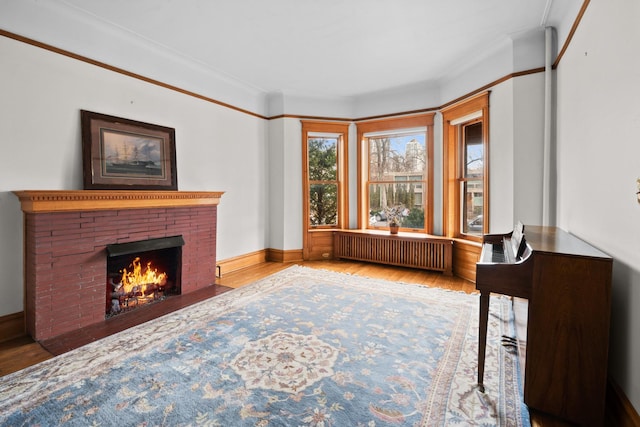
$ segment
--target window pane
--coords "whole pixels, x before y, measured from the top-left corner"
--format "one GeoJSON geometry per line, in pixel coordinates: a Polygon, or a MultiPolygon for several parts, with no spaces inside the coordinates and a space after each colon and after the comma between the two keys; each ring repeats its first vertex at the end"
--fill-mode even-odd
{"type": "Polygon", "coordinates": [[[484,160],[484,147],[482,133],[482,122],[471,123],[473,124],[462,125],[463,137],[462,143],[463,147],[462,151],[464,166],[463,172],[464,176],[461,185],[461,226],[462,232],[471,235],[482,236],[483,232],[483,188],[484,160]]]}
{"type": "Polygon", "coordinates": [[[424,204],[426,184],[425,172],[427,159],[426,140],[426,132],[398,133],[390,133],[386,135],[380,135],[368,138],[369,158],[369,226],[373,228],[385,228],[389,226],[390,219],[396,214],[402,228],[425,229],[425,208],[424,204]]]}
{"type": "Polygon", "coordinates": [[[338,188],[337,184],[311,184],[309,194],[310,198],[309,202],[310,212],[310,225],[314,226],[325,225],[337,225],[337,202],[338,188]]]}
{"type": "Polygon", "coordinates": [[[388,227],[389,223],[389,214],[398,214],[400,222],[400,226],[406,228],[424,228],[424,198],[422,186],[410,181],[408,182],[381,184],[369,184],[369,225],[374,228],[381,227],[388,227]]]}
{"type": "Polygon", "coordinates": [[[463,233],[480,236],[483,234],[483,206],[484,202],[483,197],[483,180],[469,180],[462,183],[461,193],[463,197],[463,204],[465,208],[463,210],[462,227],[463,233]]]}
{"type": "Polygon", "coordinates": [[[337,148],[338,142],[337,138],[322,138],[316,137],[308,139],[309,181],[337,181],[337,148]]]}
{"type": "Polygon", "coordinates": [[[400,176],[405,180],[423,180],[423,175],[426,164],[425,133],[414,133],[416,134],[390,135],[368,138],[369,146],[369,181],[397,181],[400,176]]]}
{"type": "Polygon", "coordinates": [[[464,178],[475,178],[483,176],[484,148],[482,137],[482,123],[478,122],[470,125],[464,126],[464,149],[463,149],[465,161],[464,168],[464,178]]]}

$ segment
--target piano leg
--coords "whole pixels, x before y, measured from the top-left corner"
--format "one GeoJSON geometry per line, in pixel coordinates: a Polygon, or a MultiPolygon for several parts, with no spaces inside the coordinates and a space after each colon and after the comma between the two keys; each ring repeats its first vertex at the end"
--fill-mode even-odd
{"type": "Polygon", "coordinates": [[[478,383],[480,391],[484,393],[485,389],[483,382],[485,361],[487,333],[488,319],[490,291],[481,291],[480,300],[479,325],[478,361],[478,383]]]}

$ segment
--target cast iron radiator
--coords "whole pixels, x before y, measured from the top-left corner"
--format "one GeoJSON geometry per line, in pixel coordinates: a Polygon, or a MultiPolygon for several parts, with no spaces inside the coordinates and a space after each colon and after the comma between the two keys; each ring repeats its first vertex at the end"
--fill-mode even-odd
{"type": "Polygon", "coordinates": [[[412,237],[387,234],[377,234],[354,231],[339,231],[334,234],[334,257],[348,259],[439,271],[448,275],[452,275],[452,266],[453,240],[447,238],[434,236],[425,237],[421,236],[412,237]]]}

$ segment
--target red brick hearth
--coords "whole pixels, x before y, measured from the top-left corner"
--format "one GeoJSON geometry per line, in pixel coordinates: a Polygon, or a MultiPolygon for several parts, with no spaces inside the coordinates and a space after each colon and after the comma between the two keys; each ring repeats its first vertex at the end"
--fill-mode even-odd
{"type": "Polygon", "coordinates": [[[25,313],[27,333],[39,341],[104,321],[107,275],[107,245],[181,235],[185,243],[182,249],[181,293],[185,294],[214,284],[216,271],[216,236],[217,206],[222,192],[134,191],[88,191],[27,191],[15,192],[21,201],[25,224],[24,261],[25,283],[25,313]]]}

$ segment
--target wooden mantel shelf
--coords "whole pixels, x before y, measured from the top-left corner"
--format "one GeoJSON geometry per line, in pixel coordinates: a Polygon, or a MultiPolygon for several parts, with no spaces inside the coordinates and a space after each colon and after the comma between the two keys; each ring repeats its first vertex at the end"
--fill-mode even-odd
{"type": "Polygon", "coordinates": [[[22,212],[32,213],[103,210],[156,208],[169,207],[184,207],[210,205],[217,205],[224,192],[192,191],[101,190],[27,190],[13,192],[20,199],[22,212]]]}

